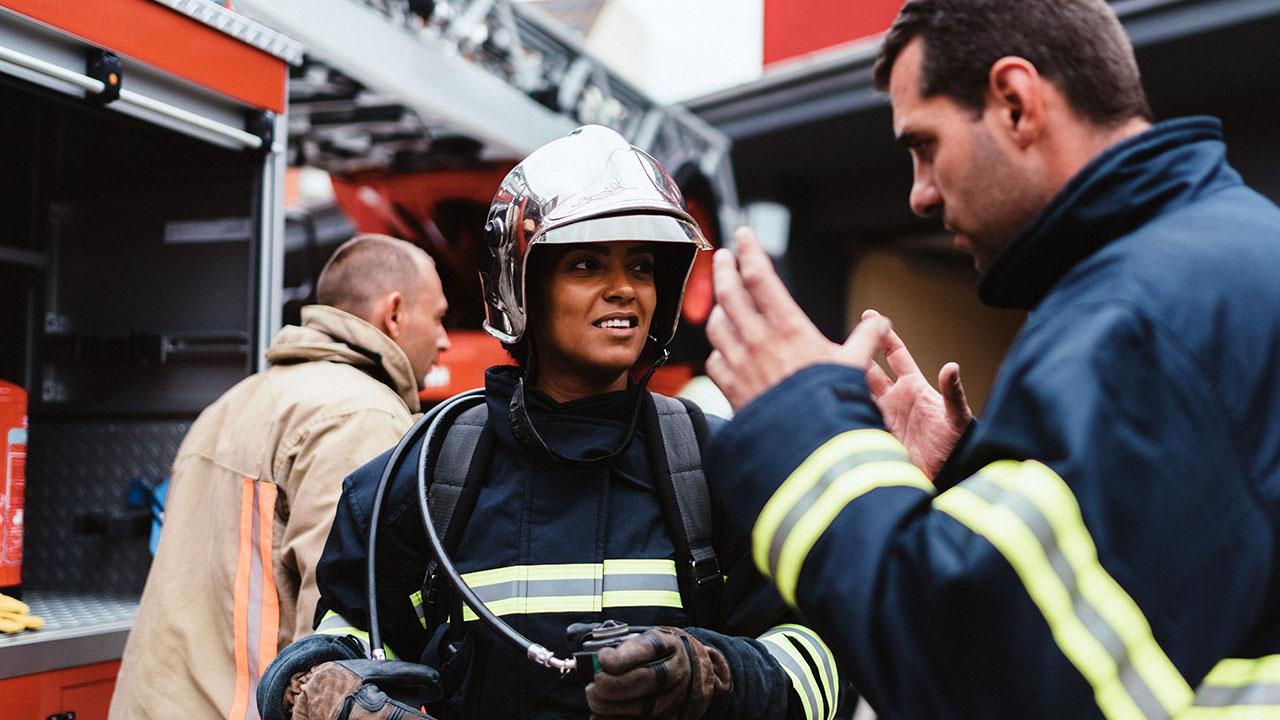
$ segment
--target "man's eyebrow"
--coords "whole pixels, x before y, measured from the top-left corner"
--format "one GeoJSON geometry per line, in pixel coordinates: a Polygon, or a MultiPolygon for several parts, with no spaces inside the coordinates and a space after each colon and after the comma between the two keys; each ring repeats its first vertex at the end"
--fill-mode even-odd
{"type": "Polygon", "coordinates": [[[928,136],[924,133],[912,130],[908,130],[903,132],[894,139],[898,146],[908,149],[918,146],[927,140],[928,136]]]}
{"type": "Polygon", "coordinates": [[[654,247],[646,242],[645,244],[635,245],[628,248],[626,252],[627,255],[650,254],[654,253],[654,247]]]}

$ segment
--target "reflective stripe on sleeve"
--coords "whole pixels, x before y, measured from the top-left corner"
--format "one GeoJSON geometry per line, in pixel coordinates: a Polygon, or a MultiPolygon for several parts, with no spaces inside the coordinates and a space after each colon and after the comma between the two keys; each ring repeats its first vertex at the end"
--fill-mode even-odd
{"type": "Polygon", "coordinates": [[[938,497],[933,505],[990,542],[1011,565],[1033,601],[1042,613],[1059,648],[1091,685],[1099,708],[1107,718],[1171,718],[1191,703],[1193,692],[1153,637],[1152,630],[1140,608],[1099,562],[1096,546],[1084,524],[1077,500],[1065,482],[1049,468],[1036,462],[1000,461],[938,497]]]}
{"type": "MultiPolygon", "coordinates": [[[[612,559],[599,563],[526,565],[498,568],[464,574],[463,578],[491,612],[500,616],[523,614],[561,613],[569,612],[588,613],[616,607],[682,607],[675,561],[668,559],[612,559]]],[[[469,607],[463,607],[463,619],[468,622],[478,619],[469,607]]]]}
{"type": "Polygon", "coordinates": [[[931,495],[935,490],[926,476],[910,462],[905,448],[890,434],[881,430],[856,430],[834,437],[808,457],[783,483],[764,507],[753,528],[753,560],[762,573],[773,580],[783,598],[794,607],[796,603],[796,589],[801,569],[809,552],[845,506],[867,493],[880,488],[895,487],[915,488],[931,495]]]}
{"type": "Polygon", "coordinates": [[[232,601],[233,648],[235,680],[228,720],[257,720],[258,714],[253,698],[262,673],[274,658],[277,650],[279,618],[279,600],[274,580],[272,556],[274,509],[278,490],[274,484],[245,477],[241,481],[241,495],[237,552],[237,567],[232,601]]]}
{"type": "MultiPolygon", "coordinates": [[[[315,634],[342,636],[350,635],[358,639],[367,654],[370,643],[368,632],[357,628],[342,616],[334,611],[330,610],[323,616],[321,623],[315,628],[315,634]]],[[[384,643],[383,649],[388,660],[397,660],[395,653],[384,643]]]]}
{"type": "Polygon", "coordinates": [[[806,720],[832,720],[838,707],[839,695],[839,677],[837,665],[829,648],[811,629],[798,625],[788,624],[774,627],[759,638],[771,655],[776,658],[787,673],[806,713],[806,720]]]}
{"type": "Polygon", "coordinates": [[[1193,706],[1177,716],[1178,720],[1260,720],[1280,717],[1280,654],[1256,659],[1227,659],[1220,662],[1206,677],[1196,692],[1193,706]]]}

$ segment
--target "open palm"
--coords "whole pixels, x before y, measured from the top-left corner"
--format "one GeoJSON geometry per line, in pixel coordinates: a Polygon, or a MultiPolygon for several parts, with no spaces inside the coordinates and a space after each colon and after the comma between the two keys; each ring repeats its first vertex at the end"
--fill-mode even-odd
{"type": "MultiPolygon", "coordinates": [[[[935,477],[955,447],[972,418],[960,379],[959,368],[955,363],[947,363],[939,373],[938,383],[943,392],[936,391],[923,374],[896,332],[888,332],[882,339],[882,349],[896,380],[873,362],[868,369],[867,378],[872,394],[890,431],[906,448],[912,461],[931,478],[935,477]]],[[[868,311],[863,318],[874,317],[877,313],[868,311]]]]}

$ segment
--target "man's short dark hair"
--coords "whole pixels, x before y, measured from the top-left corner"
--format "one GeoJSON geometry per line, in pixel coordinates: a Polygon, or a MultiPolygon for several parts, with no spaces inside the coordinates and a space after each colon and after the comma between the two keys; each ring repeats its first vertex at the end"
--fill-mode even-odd
{"type": "Polygon", "coordinates": [[[1064,94],[1077,113],[1099,126],[1112,127],[1135,118],[1152,119],[1131,44],[1112,8],[1103,0],[907,0],[887,34],[874,69],[876,87],[887,91],[892,68],[902,51],[918,36],[925,43],[921,93],[925,98],[944,94],[978,114],[985,108],[991,66],[1002,57],[1015,56],[1027,60],[1064,94]]]}
{"type": "Polygon", "coordinates": [[[380,234],[361,234],[346,242],[336,250],[322,271],[317,282],[317,302],[343,310],[369,321],[376,302],[388,293],[398,291],[410,302],[415,301],[427,282],[426,269],[433,265],[430,256],[420,248],[406,241],[380,234]]]}

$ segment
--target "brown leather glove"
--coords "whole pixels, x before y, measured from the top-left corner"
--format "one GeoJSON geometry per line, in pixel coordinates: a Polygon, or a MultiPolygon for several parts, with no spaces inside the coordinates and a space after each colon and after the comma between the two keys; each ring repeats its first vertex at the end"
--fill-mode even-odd
{"type": "Polygon", "coordinates": [[[585,691],[592,718],[633,717],[678,720],[698,720],[704,716],[714,700],[728,692],[731,685],[729,666],[722,654],[680,629],[668,627],[656,627],[617,646],[601,650],[598,656],[602,669],[585,691]]]}
{"type": "Polygon", "coordinates": [[[437,696],[437,676],[433,670],[417,664],[397,661],[343,660],[322,663],[303,673],[295,674],[283,696],[285,714],[295,720],[357,720],[430,718],[418,708],[437,696]],[[393,690],[395,699],[382,690],[379,685],[393,690]]]}

